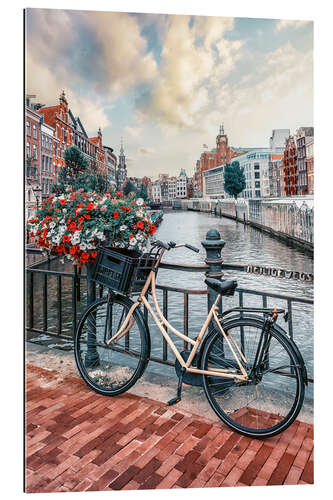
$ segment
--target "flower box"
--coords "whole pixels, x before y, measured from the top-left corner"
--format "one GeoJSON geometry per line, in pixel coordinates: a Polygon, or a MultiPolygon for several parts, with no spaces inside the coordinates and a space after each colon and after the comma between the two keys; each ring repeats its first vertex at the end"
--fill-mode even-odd
{"type": "Polygon", "coordinates": [[[121,193],[100,195],[94,192],[87,193],[82,190],[74,191],[69,190],[59,196],[52,195],[43,202],[41,209],[37,211],[36,217],[28,221],[29,233],[36,243],[45,253],[57,255],[67,259],[80,266],[93,263],[97,257],[101,243],[107,241],[108,246],[120,249],[128,249],[142,253],[147,251],[147,244],[157,229],[146,210],[142,199],[129,198],[125,200],[121,198],[121,193]]]}

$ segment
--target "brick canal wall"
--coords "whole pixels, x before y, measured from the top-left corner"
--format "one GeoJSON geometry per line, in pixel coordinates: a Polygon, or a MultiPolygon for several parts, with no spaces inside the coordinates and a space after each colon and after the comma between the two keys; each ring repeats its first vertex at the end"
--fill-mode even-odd
{"type": "Polygon", "coordinates": [[[181,200],[181,208],[185,210],[190,210],[214,213],[218,216],[231,218],[240,222],[251,225],[283,240],[290,241],[311,251],[313,250],[314,232],[313,224],[314,218],[314,214],[313,197],[295,197],[293,198],[286,198],[237,200],[181,200]]]}

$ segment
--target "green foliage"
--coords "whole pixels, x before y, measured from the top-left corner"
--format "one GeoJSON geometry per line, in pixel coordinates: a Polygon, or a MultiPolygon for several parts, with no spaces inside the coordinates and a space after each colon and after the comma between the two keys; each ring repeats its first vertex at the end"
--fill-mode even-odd
{"type": "Polygon", "coordinates": [[[123,189],[123,194],[126,196],[130,195],[128,194],[131,193],[137,193],[137,190],[135,186],[132,181],[127,181],[123,189]]]}
{"type": "Polygon", "coordinates": [[[81,174],[87,172],[89,168],[89,163],[87,159],[81,151],[77,146],[73,146],[66,149],[64,156],[66,167],[66,174],[69,179],[73,178],[73,179],[77,180],[81,174]]]}
{"type": "Polygon", "coordinates": [[[65,161],[66,165],[60,169],[59,178],[59,183],[52,186],[52,192],[58,194],[65,193],[67,187],[70,187],[74,190],[82,189],[86,192],[93,191],[103,194],[107,191],[107,183],[104,175],[100,173],[97,173],[97,165],[95,161],[93,163],[89,173],[89,163],[87,159],[77,146],[72,146],[65,151],[65,161]]]}
{"type": "Polygon", "coordinates": [[[148,193],[147,186],[145,183],[142,183],[140,190],[137,192],[137,196],[140,198],[141,198],[146,201],[148,197],[148,193]]]}
{"type": "Polygon", "coordinates": [[[225,166],[224,175],[224,190],[229,194],[237,199],[238,194],[244,190],[246,186],[246,182],[244,172],[244,167],[240,167],[239,162],[234,160],[232,163],[225,166]]]}

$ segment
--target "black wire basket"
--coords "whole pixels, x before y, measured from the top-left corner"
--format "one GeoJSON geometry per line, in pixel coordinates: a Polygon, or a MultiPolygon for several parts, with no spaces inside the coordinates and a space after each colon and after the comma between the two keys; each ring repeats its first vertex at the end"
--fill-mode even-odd
{"type": "Polygon", "coordinates": [[[153,247],[149,252],[143,254],[134,250],[111,247],[104,245],[98,248],[98,254],[92,268],[92,280],[122,294],[126,294],[139,293],[142,289],[147,279],[150,272],[156,265],[160,250],[153,247]]]}

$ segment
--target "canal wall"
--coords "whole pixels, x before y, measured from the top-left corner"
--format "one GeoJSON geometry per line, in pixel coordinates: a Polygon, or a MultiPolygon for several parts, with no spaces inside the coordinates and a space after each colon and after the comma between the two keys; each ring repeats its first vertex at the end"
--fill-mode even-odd
{"type": "Polygon", "coordinates": [[[199,199],[181,200],[181,209],[213,213],[220,217],[226,217],[243,223],[248,224],[284,241],[291,242],[311,252],[313,251],[314,241],[314,230],[313,226],[314,218],[314,212],[313,197],[303,197],[287,198],[235,200],[231,199],[221,200],[209,200],[199,199]]]}

